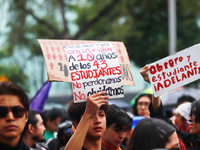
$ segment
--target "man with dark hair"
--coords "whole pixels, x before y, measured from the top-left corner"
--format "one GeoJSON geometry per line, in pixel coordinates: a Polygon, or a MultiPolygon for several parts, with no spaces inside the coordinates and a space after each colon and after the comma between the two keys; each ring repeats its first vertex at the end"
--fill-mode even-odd
{"type": "Polygon", "coordinates": [[[58,108],[54,108],[50,110],[49,110],[42,115],[42,116],[44,123],[44,124],[46,128],[45,135],[44,134],[45,139],[47,142],[48,144],[49,142],[53,137],[54,139],[54,132],[57,132],[58,128],[59,123],[60,125],[60,120],[62,116],[64,113],[64,111],[58,108]]]}
{"type": "Polygon", "coordinates": [[[28,96],[27,96],[22,88],[15,84],[10,82],[0,82],[0,146],[1,150],[29,150],[29,147],[25,145],[23,141],[22,142],[21,134],[23,130],[28,119],[29,101],[28,96]]]}
{"type": "Polygon", "coordinates": [[[107,150],[120,150],[120,146],[126,135],[129,130],[131,130],[132,126],[132,120],[125,111],[121,109],[117,106],[113,104],[112,104],[106,114],[106,118],[107,122],[106,125],[106,130],[102,138],[103,141],[102,142],[103,147],[107,150]]]}
{"type": "Polygon", "coordinates": [[[179,97],[177,101],[177,107],[181,104],[185,103],[186,102],[191,102],[191,103],[195,101],[195,98],[189,95],[184,95],[180,97],[179,97]]]}
{"type": "Polygon", "coordinates": [[[40,114],[33,110],[29,110],[28,115],[28,120],[25,126],[24,130],[22,134],[22,136],[24,143],[28,146],[33,150],[44,150],[46,149],[42,147],[38,144],[36,143],[42,140],[44,140],[44,134],[45,128],[43,124],[43,121],[40,115],[40,114]]]}
{"type": "Polygon", "coordinates": [[[68,108],[68,115],[72,121],[76,129],[74,133],[68,142],[65,148],[65,150],[89,150],[93,149],[98,150],[104,150],[101,146],[101,140],[105,130],[106,130],[106,116],[105,114],[107,110],[108,105],[107,104],[107,100],[110,96],[105,96],[106,92],[107,91],[102,91],[104,92],[99,92],[94,94],[87,97],[87,102],[77,103],[73,103],[75,102],[71,101],[68,108]]]}

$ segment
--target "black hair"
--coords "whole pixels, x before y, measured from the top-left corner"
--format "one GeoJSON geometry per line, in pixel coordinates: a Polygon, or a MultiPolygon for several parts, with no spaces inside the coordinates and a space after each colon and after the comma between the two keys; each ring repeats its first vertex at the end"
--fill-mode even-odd
{"type": "MultiPolygon", "coordinates": [[[[75,104],[73,100],[72,99],[69,103],[69,107],[68,108],[67,113],[71,121],[76,120],[74,121],[80,122],[81,117],[84,113],[86,108],[86,102],[76,103],[75,104]]],[[[105,114],[107,112],[108,108],[109,108],[107,104],[103,105],[98,109],[103,110],[104,110],[105,114]]]]}
{"type": "Polygon", "coordinates": [[[63,114],[60,120],[60,123],[62,123],[66,121],[66,120],[70,120],[68,115],[67,114],[66,112],[65,114],[63,114]]]}
{"type": "Polygon", "coordinates": [[[22,133],[22,135],[25,134],[25,133],[27,129],[29,124],[31,124],[36,128],[37,128],[36,124],[37,124],[39,120],[36,118],[36,115],[39,114],[37,111],[33,110],[30,109],[28,112],[28,121],[27,121],[24,129],[22,133]]]}
{"type": "Polygon", "coordinates": [[[149,98],[151,102],[152,100],[152,94],[141,94],[136,98],[135,103],[132,107],[133,113],[135,116],[139,116],[137,109],[138,100],[142,97],[145,96],[149,98]]]}
{"type": "Polygon", "coordinates": [[[26,94],[22,88],[15,84],[10,82],[0,82],[0,95],[11,95],[18,96],[20,100],[20,101],[22,104],[26,109],[27,112],[29,110],[29,106],[30,104],[28,96],[26,94]]]}
{"type": "Polygon", "coordinates": [[[190,116],[193,114],[195,115],[195,122],[200,123],[200,100],[196,100],[198,101],[194,101],[191,105],[190,116]],[[196,108],[195,113],[192,113],[194,110],[194,108],[196,108]]]}
{"type": "Polygon", "coordinates": [[[195,98],[189,95],[184,95],[180,97],[179,97],[177,101],[177,106],[186,101],[188,102],[192,102],[191,103],[195,101],[195,98]]]}
{"type": "Polygon", "coordinates": [[[65,111],[59,108],[52,108],[51,110],[47,110],[42,113],[42,117],[45,127],[46,125],[48,117],[50,121],[56,120],[59,116],[60,119],[65,113],[65,111]]]}
{"type": "Polygon", "coordinates": [[[152,118],[145,118],[140,121],[139,121],[134,130],[131,136],[130,142],[129,145],[128,150],[150,150],[154,148],[165,148],[166,145],[169,141],[169,137],[177,130],[173,126],[160,119],[152,118]]]}
{"type": "Polygon", "coordinates": [[[50,110],[48,114],[48,116],[50,119],[50,121],[54,120],[59,117],[61,118],[64,113],[65,112],[61,109],[57,108],[54,108],[50,110]]]}
{"type": "Polygon", "coordinates": [[[111,105],[110,105],[109,109],[106,114],[106,121],[107,119],[106,124],[108,129],[113,123],[116,123],[115,127],[119,129],[120,130],[122,130],[124,125],[125,127],[126,125],[127,130],[130,130],[132,126],[132,120],[126,112],[117,106],[113,104],[111,105]]]}
{"type": "Polygon", "coordinates": [[[55,145],[55,149],[58,150],[62,147],[64,147],[67,143],[71,137],[71,132],[67,132],[67,129],[71,130],[70,129],[72,126],[72,122],[68,120],[66,120],[58,126],[57,142],[55,145]]]}
{"type": "Polygon", "coordinates": [[[46,126],[47,121],[47,117],[49,110],[44,110],[41,115],[41,118],[42,116],[44,126],[46,126]]]}

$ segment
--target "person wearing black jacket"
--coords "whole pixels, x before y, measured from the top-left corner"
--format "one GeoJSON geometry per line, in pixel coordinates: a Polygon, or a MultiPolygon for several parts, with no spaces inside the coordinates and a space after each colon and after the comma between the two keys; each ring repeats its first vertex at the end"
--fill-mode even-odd
{"type": "Polygon", "coordinates": [[[21,135],[27,121],[28,115],[29,105],[29,101],[28,96],[27,96],[22,88],[13,83],[7,82],[0,82],[0,149],[3,150],[30,150],[28,146],[26,146],[22,140],[21,135]]]}
{"type": "MultiPolygon", "coordinates": [[[[177,133],[184,143],[187,149],[188,148],[190,150],[200,150],[200,100],[196,101],[194,101],[191,106],[191,111],[189,119],[188,119],[191,123],[190,133],[181,132],[181,131],[177,129],[177,133]]],[[[160,97],[155,98],[153,94],[151,104],[149,105],[150,115],[152,117],[154,117],[159,118],[164,120],[168,123],[175,126],[176,127],[166,115],[164,111],[160,97]]],[[[141,69],[140,72],[146,82],[150,83],[148,75],[148,73],[147,73],[149,69],[148,65],[147,65],[141,69]]]]}

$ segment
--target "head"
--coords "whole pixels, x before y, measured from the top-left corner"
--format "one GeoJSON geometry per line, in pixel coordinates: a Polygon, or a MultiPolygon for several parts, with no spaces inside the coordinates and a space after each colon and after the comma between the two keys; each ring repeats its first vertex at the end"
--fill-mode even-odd
{"type": "Polygon", "coordinates": [[[191,108],[191,104],[190,102],[186,102],[181,104],[175,109],[174,113],[175,119],[175,124],[178,126],[179,130],[184,131],[185,131],[185,127],[186,129],[188,124],[187,121],[188,120],[190,113],[191,108]]]}
{"type": "Polygon", "coordinates": [[[65,121],[61,123],[58,127],[58,132],[57,137],[58,141],[56,145],[56,149],[60,149],[62,147],[66,145],[71,136],[71,132],[72,122],[68,120],[65,120],[65,121]]]}
{"type": "MultiPolygon", "coordinates": [[[[98,138],[102,137],[103,133],[105,132],[106,126],[106,115],[105,115],[107,111],[108,107],[108,105],[103,105],[99,108],[98,112],[96,116],[91,123],[87,133],[86,138],[98,138]]],[[[70,101],[68,109],[68,115],[70,118],[75,128],[77,127],[85,111],[86,107],[86,102],[76,103],[75,103],[72,101],[70,101]]]]}
{"type": "Polygon", "coordinates": [[[187,95],[182,95],[184,96],[179,97],[177,101],[177,107],[181,104],[186,102],[190,102],[191,103],[195,101],[195,98],[191,96],[187,95]]]}
{"type": "Polygon", "coordinates": [[[151,94],[142,94],[140,95],[136,98],[135,103],[132,108],[133,108],[133,114],[136,116],[150,116],[150,113],[148,108],[151,102],[152,96],[151,94]]]}
{"type": "Polygon", "coordinates": [[[0,141],[6,144],[7,139],[10,143],[12,139],[13,140],[20,139],[21,134],[23,130],[28,119],[29,101],[28,96],[27,96],[22,88],[15,84],[10,82],[0,82],[0,123],[1,121],[0,128],[0,141]]]}
{"type": "Polygon", "coordinates": [[[200,135],[200,100],[196,101],[194,101],[191,106],[190,116],[188,120],[192,123],[191,124],[190,133],[193,134],[200,135]]]}
{"type": "Polygon", "coordinates": [[[38,141],[44,140],[44,134],[45,128],[43,124],[43,121],[39,113],[34,110],[29,110],[28,115],[28,120],[26,124],[23,132],[22,135],[29,134],[31,138],[31,140],[35,142],[40,142],[38,141]]]}
{"type": "Polygon", "coordinates": [[[112,104],[106,114],[106,119],[107,121],[106,126],[106,130],[102,138],[103,138],[103,141],[112,145],[118,148],[124,139],[128,131],[130,131],[132,126],[132,121],[128,114],[123,110],[121,109],[117,106],[113,104],[113,106],[112,104]]]}
{"type": "Polygon", "coordinates": [[[52,133],[57,131],[58,130],[58,126],[60,123],[61,118],[64,114],[64,111],[58,108],[53,108],[53,109],[46,111],[45,111],[43,115],[42,115],[44,119],[42,120],[44,120],[44,124],[46,128],[46,130],[47,130],[52,133]]]}
{"type": "Polygon", "coordinates": [[[151,118],[146,118],[139,121],[139,122],[136,126],[131,137],[130,142],[128,149],[129,150],[150,150],[156,148],[178,148],[179,146],[179,141],[176,133],[176,129],[172,126],[168,124],[164,121],[159,119],[151,118]]]}

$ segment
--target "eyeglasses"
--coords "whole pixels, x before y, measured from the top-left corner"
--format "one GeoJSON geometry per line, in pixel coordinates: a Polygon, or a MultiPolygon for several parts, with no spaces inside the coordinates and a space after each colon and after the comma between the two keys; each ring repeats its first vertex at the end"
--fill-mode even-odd
{"type": "Polygon", "coordinates": [[[26,110],[27,109],[20,106],[7,107],[5,106],[0,106],[0,118],[2,118],[6,117],[9,111],[11,111],[14,117],[17,118],[22,118],[23,117],[26,110]]]}
{"type": "Polygon", "coordinates": [[[146,102],[142,103],[144,102],[138,102],[138,106],[142,107],[140,106],[144,105],[145,107],[149,107],[149,104],[151,103],[146,102]]]}

